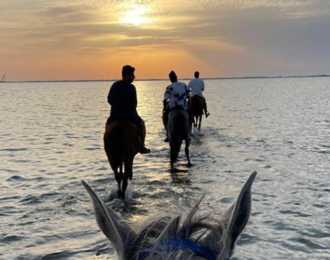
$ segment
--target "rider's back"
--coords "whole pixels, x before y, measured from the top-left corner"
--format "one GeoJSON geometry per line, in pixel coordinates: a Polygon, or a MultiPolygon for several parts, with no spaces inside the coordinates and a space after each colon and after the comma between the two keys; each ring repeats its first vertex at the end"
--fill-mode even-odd
{"type": "Polygon", "coordinates": [[[203,80],[199,78],[194,78],[196,79],[192,79],[189,83],[188,86],[191,92],[191,95],[192,97],[196,95],[201,96],[203,96],[202,91],[204,90],[205,86],[204,82],[203,80]]]}
{"type": "Polygon", "coordinates": [[[137,99],[136,90],[134,85],[128,82],[124,81],[116,81],[112,86],[109,93],[108,98],[108,102],[111,106],[111,117],[118,119],[134,119],[137,115],[136,109],[137,105],[137,99]]]}
{"type": "Polygon", "coordinates": [[[188,89],[185,83],[179,82],[173,82],[169,87],[169,106],[170,108],[181,107],[186,110],[187,108],[188,89]]]}

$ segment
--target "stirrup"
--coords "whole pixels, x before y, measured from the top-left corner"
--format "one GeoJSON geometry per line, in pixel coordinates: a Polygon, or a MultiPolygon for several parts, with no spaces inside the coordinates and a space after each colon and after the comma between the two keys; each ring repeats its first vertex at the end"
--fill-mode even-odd
{"type": "Polygon", "coordinates": [[[144,148],[143,146],[139,152],[142,154],[146,154],[150,153],[150,149],[149,149],[144,146],[144,148]]]}

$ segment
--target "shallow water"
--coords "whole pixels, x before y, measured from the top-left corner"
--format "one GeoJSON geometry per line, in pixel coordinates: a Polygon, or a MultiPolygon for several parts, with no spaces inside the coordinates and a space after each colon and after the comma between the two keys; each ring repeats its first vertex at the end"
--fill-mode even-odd
{"type": "MultiPolygon", "coordinates": [[[[236,248],[234,260],[289,259],[330,259],[330,137],[330,78],[281,79],[206,80],[206,95],[211,116],[203,121],[202,130],[193,137],[191,148],[191,161],[195,165],[187,170],[184,154],[180,154],[178,166],[182,171],[172,177],[169,170],[168,144],[163,142],[164,132],[161,122],[162,96],[168,81],[136,81],[139,101],[138,112],[145,119],[148,133],[146,143],[152,150],[151,154],[135,157],[133,183],[129,186],[127,206],[123,206],[119,200],[108,203],[129,222],[135,224],[141,221],[147,216],[166,209],[177,201],[189,206],[202,194],[206,195],[201,207],[203,212],[215,209],[227,209],[252,171],[259,171],[253,187],[253,203],[250,221],[236,248]]],[[[115,189],[116,185],[103,149],[102,137],[109,108],[106,99],[111,82],[88,82],[82,83],[30,83],[0,84],[0,259],[116,259],[114,250],[97,226],[89,197],[80,183],[83,178],[102,198],[115,189]]]]}

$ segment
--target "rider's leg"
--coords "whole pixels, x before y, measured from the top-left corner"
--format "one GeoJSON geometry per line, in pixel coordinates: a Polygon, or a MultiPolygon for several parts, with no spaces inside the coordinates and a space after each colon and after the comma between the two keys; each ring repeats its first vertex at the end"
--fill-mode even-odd
{"type": "Polygon", "coordinates": [[[167,142],[168,142],[168,129],[167,131],[168,118],[169,110],[165,110],[163,113],[162,117],[163,123],[166,133],[166,137],[164,141],[167,142]]]}
{"type": "Polygon", "coordinates": [[[140,132],[142,143],[142,147],[140,151],[141,154],[148,153],[150,152],[150,149],[146,148],[145,145],[145,141],[146,131],[145,122],[141,119],[139,126],[138,126],[140,130],[139,132],[140,132]]]}
{"type": "Polygon", "coordinates": [[[206,119],[210,114],[207,109],[207,105],[205,97],[204,98],[204,108],[206,119]]]}
{"type": "Polygon", "coordinates": [[[141,133],[142,143],[144,147],[145,142],[146,130],[145,123],[142,119],[140,125],[141,133]]]}

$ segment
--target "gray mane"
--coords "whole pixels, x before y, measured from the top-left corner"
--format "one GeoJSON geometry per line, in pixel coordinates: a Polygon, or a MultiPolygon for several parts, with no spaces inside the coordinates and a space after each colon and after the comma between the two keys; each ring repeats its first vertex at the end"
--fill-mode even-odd
{"type": "MultiPolygon", "coordinates": [[[[179,212],[150,218],[142,224],[137,234],[137,239],[134,241],[133,246],[126,245],[131,248],[127,253],[127,259],[137,259],[140,252],[149,252],[150,256],[155,253],[160,257],[156,259],[177,259],[182,256],[182,252],[178,250],[173,251],[170,247],[165,247],[161,244],[167,244],[166,241],[175,238],[188,240],[200,245],[213,252],[217,255],[221,253],[217,249],[221,248],[222,241],[225,227],[221,220],[219,221],[212,217],[212,212],[207,214],[201,215],[196,214],[203,197],[202,197],[188,213],[179,208],[179,212]],[[205,239],[207,236],[211,236],[213,243],[205,239]]],[[[194,253],[185,250],[184,255],[193,257],[194,253]]]]}
{"type": "Polygon", "coordinates": [[[83,185],[89,194],[93,202],[96,220],[100,228],[116,249],[119,259],[124,260],[137,260],[142,253],[144,255],[143,260],[185,260],[189,259],[198,260],[206,259],[189,249],[182,249],[182,247],[173,248],[173,244],[167,242],[174,239],[181,239],[179,243],[187,243],[187,240],[193,242],[197,247],[201,247],[211,254],[213,259],[222,260],[227,260],[232,256],[236,242],[247,224],[251,213],[251,188],[257,172],[253,172],[243,187],[237,199],[220,219],[213,217],[212,212],[204,215],[198,215],[197,211],[203,198],[199,199],[190,211],[186,213],[180,209],[178,213],[168,214],[151,218],[143,223],[137,232],[114,211],[104,203],[86,183],[82,181],[83,185]]]}

